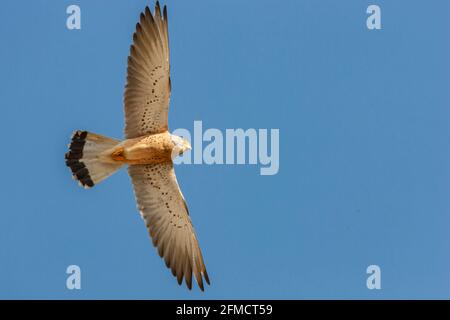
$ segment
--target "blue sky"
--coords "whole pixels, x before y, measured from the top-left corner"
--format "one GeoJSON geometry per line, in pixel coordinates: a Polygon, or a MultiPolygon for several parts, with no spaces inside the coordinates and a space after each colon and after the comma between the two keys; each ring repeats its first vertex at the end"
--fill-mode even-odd
{"type": "Polygon", "coordinates": [[[261,176],[256,165],[179,165],[175,170],[187,200],[212,283],[204,293],[178,286],[152,246],[145,227],[137,211],[129,178],[124,169],[91,190],[83,190],[73,181],[63,159],[72,131],[81,128],[121,139],[123,130],[122,99],[128,50],[139,14],[150,1],[19,1],[3,0],[0,12],[0,78],[2,155],[0,159],[2,170],[0,224],[0,298],[126,299],[183,298],[272,298],[276,299],[345,298],[450,298],[450,150],[449,146],[450,130],[450,42],[448,38],[449,1],[362,1],[303,0],[299,1],[167,1],[169,10],[172,77],[170,128],[192,128],[194,120],[202,120],[204,128],[278,128],[280,132],[280,171],[275,176],[261,176]],[[82,290],[67,290],[65,269],[73,263],[82,267],[82,290]],[[382,11],[382,30],[370,31],[366,28],[367,5],[378,4],[382,11]],[[82,30],[66,29],[66,9],[71,3],[81,6],[82,30]],[[366,289],[366,267],[372,264],[380,265],[382,290],[366,289]]]}

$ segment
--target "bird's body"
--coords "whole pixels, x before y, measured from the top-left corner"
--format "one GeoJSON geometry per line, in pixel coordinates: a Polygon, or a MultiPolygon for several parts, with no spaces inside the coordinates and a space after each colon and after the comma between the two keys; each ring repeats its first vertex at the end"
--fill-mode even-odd
{"type": "Polygon", "coordinates": [[[185,279],[186,284],[191,290],[193,274],[200,289],[204,290],[203,279],[209,284],[209,280],[203,260],[202,254],[189,215],[187,204],[179,187],[173,166],[172,159],[190,148],[189,142],[183,138],[170,134],[168,130],[168,110],[171,90],[168,33],[168,23],[166,6],[162,13],[158,1],[153,15],[148,7],[140,16],[140,20],[136,27],[128,59],[127,80],[124,97],[125,121],[125,139],[121,141],[86,131],[77,131],[73,134],[69,150],[65,157],[67,166],[71,169],[73,176],[82,186],[89,188],[99,183],[126,164],[133,185],[139,212],[143,218],[159,254],[176,277],[179,284],[185,279]]]}
{"type": "Polygon", "coordinates": [[[150,164],[171,163],[173,156],[179,154],[175,152],[180,148],[182,152],[191,147],[185,141],[181,146],[176,143],[177,137],[172,135],[167,131],[161,133],[148,135],[140,137],[125,140],[111,150],[110,151],[110,156],[113,161],[122,162],[126,164],[150,164]]]}

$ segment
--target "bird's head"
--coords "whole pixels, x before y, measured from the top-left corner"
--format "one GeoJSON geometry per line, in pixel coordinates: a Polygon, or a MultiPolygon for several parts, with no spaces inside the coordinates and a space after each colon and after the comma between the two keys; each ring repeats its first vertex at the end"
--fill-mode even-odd
{"type": "Polygon", "coordinates": [[[192,149],[190,143],[187,139],[171,134],[171,138],[174,145],[174,149],[173,150],[176,156],[179,155],[180,155],[186,151],[186,150],[190,150],[192,149]]]}

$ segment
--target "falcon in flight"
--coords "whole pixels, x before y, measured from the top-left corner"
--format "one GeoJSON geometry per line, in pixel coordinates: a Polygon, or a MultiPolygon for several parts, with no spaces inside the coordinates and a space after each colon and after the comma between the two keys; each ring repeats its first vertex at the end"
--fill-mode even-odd
{"type": "Polygon", "coordinates": [[[158,1],[153,15],[147,6],[141,15],[135,31],[128,59],[127,80],[124,96],[125,124],[125,141],[120,141],[86,131],[77,131],[73,134],[69,150],[65,156],[66,165],[71,169],[74,178],[85,188],[93,187],[125,165],[128,165],[128,172],[131,178],[139,211],[146,224],[155,247],[180,285],[184,277],[187,288],[192,289],[192,273],[200,289],[204,290],[203,278],[209,285],[209,280],[197,238],[189,214],[187,205],[176,179],[172,159],[176,156],[191,148],[189,141],[168,132],[168,111],[171,89],[169,54],[167,9],[165,5],[162,14],[158,1]]]}

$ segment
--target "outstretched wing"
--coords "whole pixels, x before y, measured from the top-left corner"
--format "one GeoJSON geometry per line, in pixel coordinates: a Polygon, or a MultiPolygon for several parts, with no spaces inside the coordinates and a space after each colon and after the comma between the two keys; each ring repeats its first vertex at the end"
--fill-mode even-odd
{"type": "Polygon", "coordinates": [[[128,58],[127,81],[124,97],[125,119],[125,135],[128,139],[149,134],[162,132],[168,130],[168,110],[170,98],[170,76],[169,55],[167,10],[165,5],[162,18],[159,3],[157,1],[154,16],[146,6],[145,12],[140,14],[140,21],[136,26],[136,31],[133,36],[133,43],[130,49],[130,54],[128,58]]]}
{"type": "Polygon", "coordinates": [[[159,255],[164,259],[167,266],[177,278],[179,285],[183,280],[183,276],[189,289],[192,289],[192,273],[193,273],[201,290],[204,291],[203,277],[209,285],[209,280],[199,245],[189,215],[187,205],[179,188],[172,163],[150,165],[130,165],[128,170],[131,177],[139,210],[146,224],[153,241],[154,246],[157,247],[159,255]]]}

